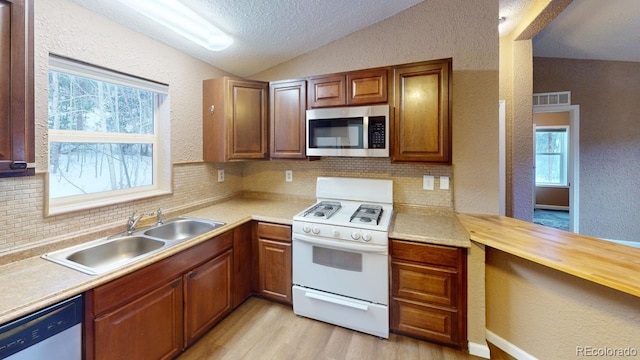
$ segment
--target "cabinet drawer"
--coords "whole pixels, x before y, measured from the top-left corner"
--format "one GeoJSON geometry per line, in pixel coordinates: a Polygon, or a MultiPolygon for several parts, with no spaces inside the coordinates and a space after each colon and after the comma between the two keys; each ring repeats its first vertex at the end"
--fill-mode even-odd
{"type": "Polygon", "coordinates": [[[462,257],[462,253],[464,250],[456,248],[426,244],[406,242],[405,241],[391,240],[391,256],[395,259],[399,259],[450,267],[458,267],[458,262],[462,257]]]}
{"type": "Polygon", "coordinates": [[[268,223],[259,222],[257,226],[257,234],[259,238],[264,238],[289,242],[291,242],[291,227],[287,225],[272,224],[268,223]]]}
{"type": "Polygon", "coordinates": [[[458,341],[458,314],[454,311],[449,311],[419,303],[392,298],[391,330],[425,339],[438,341],[444,343],[459,346],[458,341]]]}
{"type": "Polygon", "coordinates": [[[458,292],[457,285],[457,273],[456,269],[431,267],[402,261],[393,260],[391,268],[392,270],[392,296],[407,299],[453,307],[457,306],[457,298],[458,292]]]}

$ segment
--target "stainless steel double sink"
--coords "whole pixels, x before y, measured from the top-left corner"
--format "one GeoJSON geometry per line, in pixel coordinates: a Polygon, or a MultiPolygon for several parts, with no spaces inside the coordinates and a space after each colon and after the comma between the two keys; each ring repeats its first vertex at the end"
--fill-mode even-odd
{"type": "Polygon", "coordinates": [[[175,245],[223,226],[226,223],[195,218],[179,217],[167,221],[161,224],[141,229],[129,234],[122,234],[97,240],[48,253],[42,256],[43,258],[91,275],[95,275],[108,272],[140,260],[175,245]]]}

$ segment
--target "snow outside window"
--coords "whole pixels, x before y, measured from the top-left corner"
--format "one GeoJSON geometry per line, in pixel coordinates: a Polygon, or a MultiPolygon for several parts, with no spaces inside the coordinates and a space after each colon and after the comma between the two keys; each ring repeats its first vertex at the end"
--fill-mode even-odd
{"type": "Polygon", "coordinates": [[[58,57],[52,55],[49,59],[48,122],[49,157],[48,180],[48,214],[54,214],[107,205],[171,192],[168,86],[131,76],[58,57]]]}

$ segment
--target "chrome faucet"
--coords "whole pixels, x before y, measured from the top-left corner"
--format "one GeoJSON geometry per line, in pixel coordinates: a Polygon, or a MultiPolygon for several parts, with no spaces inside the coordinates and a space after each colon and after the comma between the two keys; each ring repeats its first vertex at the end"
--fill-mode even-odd
{"type": "Polygon", "coordinates": [[[134,210],[130,215],[127,222],[127,235],[131,235],[135,230],[135,228],[140,220],[145,216],[152,216],[156,214],[153,212],[149,212],[140,214],[137,218],[135,217],[136,211],[134,210]]]}
{"type": "Polygon", "coordinates": [[[156,225],[160,225],[163,224],[163,215],[162,208],[158,208],[156,214],[156,225]]]}

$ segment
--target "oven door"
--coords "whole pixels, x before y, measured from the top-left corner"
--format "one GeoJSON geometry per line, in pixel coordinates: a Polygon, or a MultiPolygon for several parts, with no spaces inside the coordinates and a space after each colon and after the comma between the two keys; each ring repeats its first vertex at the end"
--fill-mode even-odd
{"type": "Polygon", "coordinates": [[[388,251],[387,246],[375,245],[344,241],[293,233],[293,283],[296,285],[384,305],[388,305],[388,251]]]}
{"type": "Polygon", "coordinates": [[[308,119],[308,149],[365,149],[364,117],[354,117],[352,118],[318,119],[308,119]]]}

